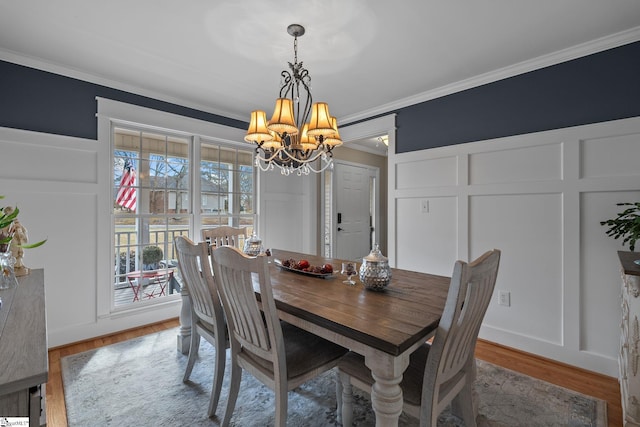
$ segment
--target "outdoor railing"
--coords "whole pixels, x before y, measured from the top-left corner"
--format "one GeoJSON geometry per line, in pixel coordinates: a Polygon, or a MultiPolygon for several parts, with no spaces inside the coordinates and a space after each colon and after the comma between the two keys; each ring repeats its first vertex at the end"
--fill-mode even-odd
{"type": "MultiPolygon", "coordinates": [[[[137,233],[134,231],[115,231],[115,241],[119,243],[116,249],[117,251],[115,259],[116,285],[126,282],[126,274],[142,268],[142,260],[137,258],[136,250],[139,246],[137,244],[137,233]]],[[[187,227],[182,228],[173,228],[169,230],[149,230],[149,244],[159,246],[163,251],[163,263],[167,266],[172,266],[172,260],[176,260],[177,256],[174,244],[175,237],[180,236],[189,237],[189,231],[187,227]]]]}

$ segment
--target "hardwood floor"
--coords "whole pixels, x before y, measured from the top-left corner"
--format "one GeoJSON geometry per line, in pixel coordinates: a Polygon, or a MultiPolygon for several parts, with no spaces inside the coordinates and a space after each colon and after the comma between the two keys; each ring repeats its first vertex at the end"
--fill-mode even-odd
{"type": "MultiPolygon", "coordinates": [[[[476,354],[478,358],[581,393],[599,398],[607,401],[608,421],[608,427],[617,427],[622,426],[622,413],[620,401],[620,394],[617,379],[576,368],[523,352],[480,340],[477,345],[476,354]]],[[[49,380],[46,385],[46,399],[47,425],[53,427],[67,427],[67,422],[62,381],[60,359],[65,356],[93,349],[148,334],[179,326],[178,318],[167,321],[61,347],[49,349],[49,380]]]]}
{"type": "Polygon", "coordinates": [[[476,357],[489,362],[578,392],[607,401],[608,427],[622,427],[622,414],[620,390],[617,379],[570,366],[534,355],[485,341],[479,339],[476,349],[476,357]]]}

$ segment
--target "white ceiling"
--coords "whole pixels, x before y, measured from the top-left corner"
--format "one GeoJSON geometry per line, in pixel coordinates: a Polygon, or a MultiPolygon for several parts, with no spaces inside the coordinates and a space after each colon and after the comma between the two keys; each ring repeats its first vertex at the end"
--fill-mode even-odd
{"type": "Polygon", "coordinates": [[[311,73],[314,101],[326,101],[340,123],[346,123],[456,91],[634,41],[640,40],[640,0],[297,0],[186,0],[108,0],[0,0],[0,59],[66,75],[246,121],[252,109],[271,110],[279,89],[280,73],[293,58],[293,39],[285,30],[290,23],[304,24],[307,33],[298,40],[298,58],[311,73]]]}

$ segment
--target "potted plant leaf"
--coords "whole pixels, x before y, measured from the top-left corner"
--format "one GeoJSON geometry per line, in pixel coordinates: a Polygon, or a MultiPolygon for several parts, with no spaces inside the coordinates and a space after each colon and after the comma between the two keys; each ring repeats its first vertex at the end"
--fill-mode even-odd
{"type": "MultiPolygon", "coordinates": [[[[18,220],[19,210],[17,207],[6,206],[0,208],[0,289],[12,287],[17,283],[15,277],[17,275],[25,275],[29,273],[29,269],[23,265],[22,260],[23,250],[40,246],[46,242],[46,239],[32,244],[27,243],[26,229],[22,226],[18,220]]],[[[4,196],[0,195],[0,199],[4,199],[4,196]]]]}
{"type": "Polygon", "coordinates": [[[631,203],[617,203],[616,206],[623,206],[627,207],[614,218],[599,222],[601,225],[609,227],[605,234],[614,237],[614,239],[622,238],[622,244],[623,246],[628,243],[630,251],[634,252],[636,241],[640,240],[640,202],[635,202],[631,203]]]}

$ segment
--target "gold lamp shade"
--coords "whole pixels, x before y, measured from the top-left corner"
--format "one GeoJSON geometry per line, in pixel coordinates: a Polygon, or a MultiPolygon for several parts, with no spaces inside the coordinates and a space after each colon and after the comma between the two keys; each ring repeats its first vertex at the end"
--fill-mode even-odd
{"type": "Polygon", "coordinates": [[[316,140],[308,135],[308,123],[305,123],[301,132],[300,137],[299,144],[303,150],[313,150],[317,149],[318,144],[316,140]]]}
{"type": "Polygon", "coordinates": [[[325,145],[333,147],[341,146],[343,143],[340,137],[337,125],[337,120],[335,117],[331,117],[332,128],[333,128],[334,133],[325,138],[323,142],[325,145]]]}
{"type": "Polygon", "coordinates": [[[264,111],[259,110],[251,111],[250,122],[245,138],[244,138],[246,142],[252,142],[256,143],[273,140],[273,135],[269,131],[267,127],[266,114],[264,111]]]}
{"type": "Polygon", "coordinates": [[[323,102],[319,102],[312,105],[312,111],[308,129],[308,135],[312,137],[321,136],[327,137],[335,132],[332,126],[329,111],[328,104],[323,102]]]}
{"type": "Polygon", "coordinates": [[[268,124],[268,129],[279,134],[287,133],[291,135],[295,135],[298,133],[298,129],[295,123],[294,115],[293,102],[291,99],[285,98],[277,98],[274,112],[272,117],[268,124]]]}
{"type": "Polygon", "coordinates": [[[262,148],[267,149],[275,149],[277,150],[283,147],[282,140],[277,133],[273,132],[274,131],[269,131],[273,138],[269,141],[267,141],[262,144],[262,148]]]}

